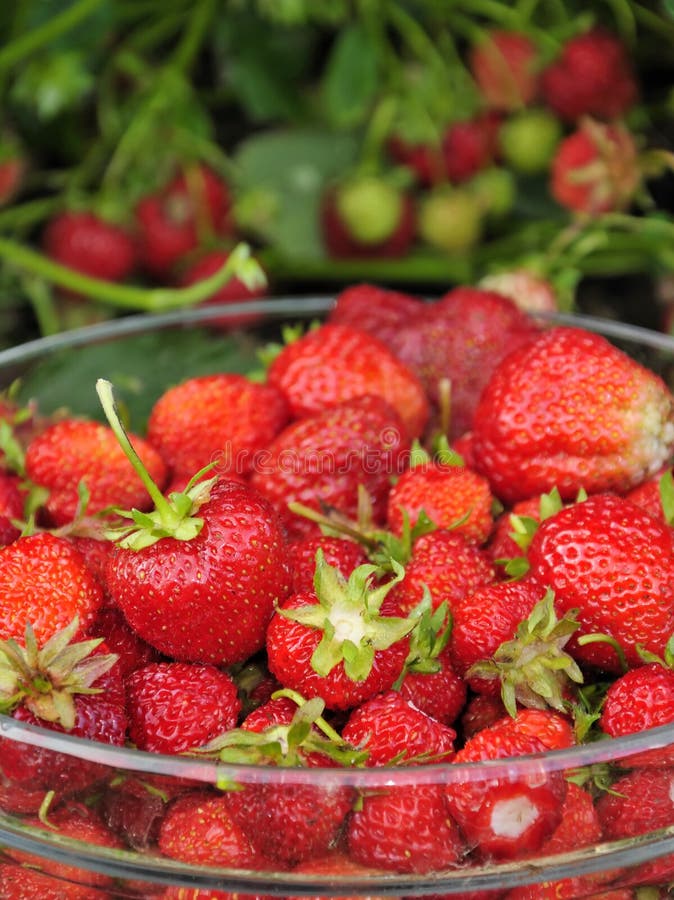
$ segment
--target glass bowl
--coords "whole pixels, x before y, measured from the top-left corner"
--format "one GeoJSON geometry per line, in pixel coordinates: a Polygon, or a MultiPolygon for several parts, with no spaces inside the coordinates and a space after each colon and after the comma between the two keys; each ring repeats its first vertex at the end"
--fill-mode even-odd
{"type": "MultiPolygon", "coordinates": [[[[319,825],[329,818],[336,794],[347,799],[354,810],[367,798],[433,797],[439,792],[472,792],[472,797],[488,797],[504,786],[554,787],[563,778],[579,780],[610,769],[614,777],[633,771],[660,772],[674,797],[674,725],[540,755],[470,764],[437,764],[356,768],[282,768],[229,764],[193,757],[164,756],[82,740],[0,715],[0,897],[87,898],[158,897],[204,900],[232,895],[299,896],[444,896],[478,900],[519,900],[604,896],[622,899],[666,897],[666,885],[674,881],[674,819],[665,827],[619,840],[601,840],[561,853],[483,861],[434,851],[418,855],[402,852],[395,869],[372,869],[348,860],[341,846],[313,864],[272,868],[208,866],[182,862],[160,852],[155,829],[168,798],[185,791],[207,791],[217,800],[231,792],[263,793],[271,806],[294,793],[310,793],[319,825]],[[141,784],[145,800],[128,814],[117,846],[100,846],[94,839],[76,840],[61,834],[37,809],[44,785],[30,803],[30,785],[21,780],[21,759],[36,758],[46,774],[46,789],[90,807],[101,807],[126,783],[141,784]],[[44,892],[20,894],[7,880],[17,861],[44,875],[44,892]]],[[[120,387],[131,421],[143,418],[160,389],[182,378],[210,371],[255,369],[259,345],[278,336],[280,324],[321,318],[331,309],[331,297],[252,301],[155,316],[134,316],[38,340],[0,352],[0,370],[5,387],[20,377],[21,393],[38,396],[41,410],[48,413],[66,403],[75,412],[101,417],[93,385],[97,376],[107,377],[120,387]]],[[[601,333],[666,377],[674,360],[674,338],[609,320],[559,315],[550,321],[574,324],[601,333]]]]}

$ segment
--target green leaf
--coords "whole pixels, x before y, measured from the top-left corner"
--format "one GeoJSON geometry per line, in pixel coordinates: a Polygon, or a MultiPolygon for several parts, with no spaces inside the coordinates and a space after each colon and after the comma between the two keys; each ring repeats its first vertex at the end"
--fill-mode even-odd
{"type": "Polygon", "coordinates": [[[30,61],[21,71],[11,90],[11,97],[14,102],[32,113],[41,121],[51,121],[69,109],[79,108],[94,88],[94,76],[89,70],[82,55],[75,51],[43,56],[30,61]]]}
{"type": "Polygon", "coordinates": [[[674,522],[674,479],[670,468],[661,477],[659,483],[659,489],[660,499],[665,519],[671,526],[674,522]]]}
{"type": "Polygon", "coordinates": [[[379,49],[363,26],[356,23],[342,29],[333,46],[326,68],[323,85],[323,96],[328,120],[337,127],[350,128],[362,122],[370,109],[377,91],[379,80],[379,49]]]}

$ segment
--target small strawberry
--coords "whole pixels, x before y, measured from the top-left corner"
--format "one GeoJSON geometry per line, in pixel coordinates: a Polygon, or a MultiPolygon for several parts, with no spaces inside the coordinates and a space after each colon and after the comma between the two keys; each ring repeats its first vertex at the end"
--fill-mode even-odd
{"type": "Polygon", "coordinates": [[[538,276],[525,268],[496,272],[484,277],[478,282],[478,287],[485,290],[496,292],[513,300],[517,306],[525,312],[535,314],[540,312],[545,313],[553,313],[559,311],[559,301],[556,293],[551,283],[546,279],[538,276]]]}
{"type": "Polygon", "coordinates": [[[489,727],[507,715],[506,709],[500,696],[494,696],[487,694],[477,694],[469,696],[458,724],[458,729],[464,741],[472,737],[482,730],[489,727]]]}
{"type": "Polygon", "coordinates": [[[642,183],[642,177],[637,148],[633,135],[622,124],[605,124],[585,118],[575,131],[561,141],[552,160],[550,174],[550,190],[555,200],[564,207],[574,212],[592,216],[627,209],[635,197],[642,183]]]}
{"type": "Polygon", "coordinates": [[[24,517],[24,505],[26,494],[22,487],[20,478],[14,474],[0,472],[0,545],[4,546],[11,543],[19,537],[21,532],[14,522],[21,521],[24,517]]]}
{"type": "Polygon", "coordinates": [[[342,737],[351,745],[367,752],[367,766],[376,766],[446,762],[453,757],[456,734],[452,728],[439,722],[420,710],[396,691],[384,691],[368,699],[352,710],[342,732],[342,737]]]}
{"type": "Polygon", "coordinates": [[[448,127],[443,137],[442,150],[446,170],[449,180],[456,184],[464,183],[478,172],[492,164],[496,156],[498,145],[498,135],[500,124],[500,117],[493,113],[479,115],[471,119],[458,121],[448,127]]]}
{"type": "Polygon", "coordinates": [[[554,114],[543,108],[532,108],[510,116],[501,126],[499,133],[499,148],[503,163],[517,173],[530,176],[547,173],[563,134],[561,122],[554,114]]]}
{"type": "Polygon", "coordinates": [[[346,836],[350,857],[362,865],[401,872],[426,873],[457,866],[464,852],[463,839],[456,824],[448,813],[445,797],[441,785],[429,783],[383,788],[364,797],[360,806],[350,816],[347,825],[346,836]]]}
{"type": "Polygon", "coordinates": [[[359,486],[363,486],[372,507],[375,521],[383,523],[391,476],[403,471],[409,445],[404,426],[394,409],[378,396],[366,395],[336,405],[290,424],[269,444],[264,458],[251,477],[251,484],[267,497],[282,518],[289,535],[293,538],[319,533],[317,526],[305,517],[288,511],[289,503],[299,503],[318,512],[325,506],[335,508],[348,517],[357,513],[359,486]]]}
{"type": "Polygon", "coordinates": [[[190,478],[210,463],[217,463],[217,473],[247,476],[255,468],[257,459],[286,424],[289,414],[285,397],[277,387],[254,382],[242,375],[234,373],[218,373],[192,377],[166,389],[154,403],[147,422],[147,437],[169,466],[174,479],[190,478]]]}
{"type": "Polygon", "coordinates": [[[268,370],[268,383],[282,391],[288,400],[292,414],[296,417],[304,417],[341,402],[368,394],[382,397],[398,412],[411,439],[422,434],[428,418],[428,404],[421,385],[416,376],[393,355],[386,345],[375,337],[345,325],[326,323],[287,344],[274,359],[268,370]]]}
{"type": "Polygon", "coordinates": [[[337,568],[346,579],[357,566],[367,563],[367,557],[363,549],[357,542],[337,537],[322,536],[309,536],[290,543],[287,552],[293,580],[293,590],[294,594],[313,592],[316,567],[316,554],[320,550],[325,561],[331,566],[337,568]]]}
{"type": "Polygon", "coordinates": [[[136,224],[138,235],[140,260],[145,269],[158,278],[166,279],[177,262],[208,237],[217,236],[228,237],[232,232],[230,191],[227,184],[213,171],[206,166],[198,164],[186,168],[159,191],[143,198],[136,208],[136,224]]]}
{"type": "MultiPolygon", "coordinates": [[[[181,274],[179,280],[181,286],[186,287],[199,282],[213,275],[221,269],[229,258],[229,253],[222,250],[212,250],[202,254],[199,258],[189,264],[181,274]]],[[[202,305],[233,303],[239,303],[266,297],[269,292],[266,284],[251,289],[237,277],[233,277],[224,286],[202,301],[202,305]]],[[[225,316],[209,321],[209,325],[228,330],[248,327],[261,319],[258,313],[243,313],[235,316],[225,316]]]]}
{"type": "Polygon", "coordinates": [[[277,609],[269,624],[266,641],[269,669],[284,686],[298,691],[306,697],[320,697],[330,709],[349,709],[377,693],[389,689],[401,672],[409,651],[407,636],[415,625],[414,620],[400,617],[397,608],[386,601],[387,594],[402,576],[403,570],[398,565],[396,577],[378,586],[373,580],[380,572],[375,565],[358,566],[346,580],[337,569],[328,565],[319,552],[316,564],[315,588],[311,592],[292,596],[277,609]]]}
{"type": "Polygon", "coordinates": [[[18,139],[13,135],[3,135],[0,141],[0,207],[10,204],[20,193],[24,186],[29,166],[25,151],[18,139]]]}
{"type": "Polygon", "coordinates": [[[674,531],[626,500],[611,494],[599,494],[563,509],[543,522],[533,536],[528,552],[531,577],[554,591],[556,608],[560,616],[573,610],[580,625],[568,648],[575,658],[589,664],[613,671],[619,670],[620,662],[613,647],[605,641],[583,643],[583,636],[596,633],[612,638],[621,648],[630,667],[644,664],[638,652],[639,646],[661,657],[674,628],[674,531]]]}
{"type": "MultiPolygon", "coordinates": [[[[450,781],[445,788],[450,812],[457,822],[470,846],[475,848],[480,859],[517,859],[535,853],[554,831],[561,818],[561,807],[566,791],[566,783],[559,772],[545,770],[532,764],[520,770],[494,768],[482,778],[477,777],[469,782],[450,781]]],[[[544,752],[547,744],[534,735],[517,729],[517,719],[508,717],[471,737],[453,759],[456,764],[502,759],[544,752]]]]}
{"type": "Polygon", "coordinates": [[[386,148],[392,160],[412,174],[416,182],[425,188],[446,179],[445,165],[441,148],[439,141],[429,142],[409,141],[399,133],[393,133],[387,140],[386,148]]]}
{"type": "Polygon", "coordinates": [[[106,221],[93,212],[66,211],[56,215],[47,225],[42,238],[44,252],[54,261],[75,271],[99,279],[116,282],[124,280],[133,270],[136,260],[135,244],[130,234],[119,226],[106,221]]]}
{"type": "Polygon", "coordinates": [[[429,246],[446,254],[459,255],[467,253],[479,243],[483,236],[485,224],[485,217],[482,205],[475,193],[465,187],[455,187],[441,182],[423,194],[419,203],[417,232],[420,239],[429,246]]]}
{"type": "Polygon", "coordinates": [[[329,188],[323,195],[320,213],[320,223],[324,244],[329,255],[336,258],[367,257],[401,257],[405,255],[414,239],[415,229],[415,212],[411,196],[380,176],[355,176],[329,188]]]}
{"type": "Polygon", "coordinates": [[[660,469],[674,447],[674,405],[671,393],[661,379],[600,336],[574,327],[556,326],[511,353],[500,363],[482,394],[473,423],[473,448],[477,470],[488,477],[495,494],[507,504],[543,493],[557,487],[562,499],[573,499],[582,487],[587,491],[626,490],[660,469]]]}
{"type": "Polygon", "coordinates": [[[229,674],[213,666],[176,662],[156,662],[135,670],[125,681],[129,719],[129,737],[139,749],[155,753],[176,754],[204,745],[223,732],[236,726],[241,706],[235,683],[229,674]]]}
{"type": "Polygon", "coordinates": [[[387,518],[388,525],[395,534],[402,534],[403,520],[407,516],[411,528],[415,526],[422,511],[438,528],[450,529],[463,535],[470,543],[481,544],[485,543],[493,527],[492,509],[494,501],[487,479],[463,465],[463,460],[447,448],[435,461],[418,447],[413,448],[410,468],[401,475],[392,487],[388,497],[387,518]]]}
{"type": "MultiPolygon", "coordinates": [[[[98,422],[72,418],[66,418],[51,425],[32,440],[26,451],[26,475],[35,483],[49,492],[44,508],[55,525],[63,525],[73,521],[81,507],[81,485],[86,489],[86,505],[84,511],[88,516],[98,513],[109,507],[135,507],[148,510],[151,500],[143,483],[129,462],[109,427],[98,422]]],[[[133,435],[134,445],[151,477],[162,487],[168,477],[166,464],[155,448],[143,438],[133,435]]]]}
{"type": "Polygon", "coordinates": [[[493,29],[484,33],[479,41],[471,47],[469,55],[469,67],[483,99],[489,108],[506,112],[516,110],[528,105],[535,99],[538,91],[538,50],[534,42],[523,32],[493,29]]]}
{"type": "Polygon", "coordinates": [[[541,73],[541,90],[544,101],[555,113],[568,122],[575,122],[583,116],[587,115],[606,120],[619,118],[631,109],[638,97],[638,89],[632,63],[624,46],[614,34],[595,27],[566,41],[558,58],[541,73]]]}
{"type": "MultiPolygon", "coordinates": [[[[674,670],[656,662],[651,662],[630,670],[616,679],[607,690],[599,722],[602,731],[612,737],[642,732],[649,728],[656,727],[674,722],[674,670]]],[[[656,752],[656,758],[663,759],[663,754],[656,752]]]]}

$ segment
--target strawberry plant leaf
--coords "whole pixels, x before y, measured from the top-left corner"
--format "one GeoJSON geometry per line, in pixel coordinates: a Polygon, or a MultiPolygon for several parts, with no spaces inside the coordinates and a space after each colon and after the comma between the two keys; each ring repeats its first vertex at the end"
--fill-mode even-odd
{"type": "Polygon", "coordinates": [[[365,28],[357,23],[342,29],[334,44],[326,68],[323,85],[323,96],[326,111],[329,121],[338,128],[350,128],[363,121],[368,112],[375,97],[379,80],[380,57],[379,48],[365,28]]]}

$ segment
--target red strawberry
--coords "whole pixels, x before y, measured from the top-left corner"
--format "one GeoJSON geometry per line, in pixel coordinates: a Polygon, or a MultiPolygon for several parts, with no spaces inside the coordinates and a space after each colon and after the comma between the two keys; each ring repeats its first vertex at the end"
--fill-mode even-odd
{"type": "Polygon", "coordinates": [[[104,635],[107,648],[118,657],[117,665],[122,677],[126,678],[131,672],[159,659],[159,653],[131,629],[121,611],[116,605],[106,605],[101,607],[90,630],[92,635],[99,636],[104,635]]]}
{"type": "Polygon", "coordinates": [[[668,501],[663,502],[663,487],[666,492],[671,482],[673,469],[667,468],[628,491],[624,496],[629,500],[637,505],[656,518],[669,524],[673,524],[669,520],[669,509],[664,507],[668,505],[668,501]]]}
{"type": "MultiPolygon", "coordinates": [[[[674,722],[674,672],[671,668],[655,663],[649,663],[626,672],[612,683],[606,694],[599,723],[602,730],[607,734],[613,737],[642,732],[649,728],[665,725],[674,722]]],[[[656,758],[663,759],[662,753],[656,751],[656,758]]]]}
{"type": "Polygon", "coordinates": [[[389,154],[396,163],[404,167],[412,173],[419,184],[425,187],[435,184],[446,178],[445,163],[439,142],[415,142],[409,141],[399,134],[392,134],[387,141],[386,148],[389,154]]]}
{"type": "Polygon", "coordinates": [[[213,235],[228,236],[233,232],[230,216],[231,199],[228,185],[214,172],[203,164],[187,168],[160,191],[142,199],[136,208],[136,223],[139,234],[139,253],[143,266],[157,278],[166,278],[178,260],[197,247],[201,240],[213,235]]]}
{"type": "Polygon", "coordinates": [[[471,48],[469,55],[469,66],[483,99],[490,108],[507,112],[526,106],[534,100],[538,91],[538,50],[535,44],[526,34],[516,31],[492,30],[485,33],[479,41],[471,48]]]}
{"type": "Polygon", "coordinates": [[[288,408],[284,396],[277,387],[253,382],[244,376],[232,372],[192,377],[168,388],[156,401],[150,413],[147,425],[148,440],[156,447],[171,468],[174,479],[190,478],[210,463],[217,462],[217,471],[222,474],[247,475],[255,468],[257,459],[287,422],[288,408]]]}
{"type": "Polygon", "coordinates": [[[382,789],[363,798],[362,803],[350,816],[347,827],[347,840],[350,856],[362,865],[402,872],[425,873],[456,866],[464,852],[463,841],[458,828],[448,812],[442,786],[431,783],[427,784],[403,785],[382,789]]]}
{"type": "MultiPolygon", "coordinates": [[[[161,780],[161,787],[153,783],[152,776],[136,775],[128,771],[124,777],[114,778],[104,786],[100,803],[100,811],[103,819],[111,830],[122,838],[127,845],[135,850],[147,852],[156,847],[160,826],[164,818],[167,808],[173,797],[189,790],[183,783],[171,784],[171,779],[166,777],[161,780]]],[[[180,778],[172,781],[179,782],[180,778]]]]}
{"type": "Polygon", "coordinates": [[[269,504],[258,492],[238,482],[219,481],[209,489],[208,497],[198,510],[200,524],[188,519],[187,539],[167,535],[137,549],[119,545],[109,559],[106,576],[108,589],[134,630],[160,651],[179,660],[227,665],[245,660],[263,646],[266,627],[276,604],[284,599],[290,587],[282,532],[269,504]]]}
{"type": "Polygon", "coordinates": [[[415,375],[394,356],[384,343],[373,336],[344,325],[326,323],[286,345],[270,365],[268,372],[268,382],[286,395],[293,415],[297,417],[307,416],[350,399],[369,394],[383,398],[398,412],[410,438],[417,437],[422,433],[428,418],[428,404],[421,385],[415,375]]]}
{"type": "Polygon", "coordinates": [[[45,532],[30,536],[22,537],[0,550],[0,640],[11,638],[22,642],[27,624],[32,626],[38,644],[43,644],[78,617],[80,634],[86,633],[92,624],[102,601],[102,588],[87,567],[82,557],[69,540],[45,532]]]}
{"type": "Polygon", "coordinates": [[[11,140],[6,146],[0,146],[0,207],[12,202],[21,191],[24,185],[28,167],[27,161],[21,149],[11,140]]]}
{"type": "Polygon", "coordinates": [[[642,665],[637,644],[661,657],[674,628],[674,531],[630,502],[612,494],[600,494],[563,509],[543,522],[534,535],[528,553],[531,577],[554,591],[556,609],[561,614],[575,609],[580,627],[572,639],[573,655],[587,663],[615,671],[618,665],[617,653],[605,641],[578,646],[578,637],[590,633],[599,633],[614,638],[624,652],[630,666],[642,665]]]}
{"type": "Polygon", "coordinates": [[[268,866],[256,851],[229,813],[227,796],[213,794],[204,790],[195,790],[182,795],[173,801],[161,822],[157,844],[160,851],[165,856],[199,866],[218,866],[236,869],[257,869],[268,866]]]}
{"type": "Polygon", "coordinates": [[[376,585],[373,580],[378,571],[375,565],[358,566],[346,580],[336,568],[330,567],[319,554],[316,565],[316,588],[309,593],[292,595],[274,614],[267,630],[266,643],[269,669],[284,686],[295,690],[307,697],[320,697],[330,709],[347,709],[382,691],[389,689],[400,674],[409,650],[407,637],[414,624],[413,620],[399,617],[397,607],[386,601],[386,595],[402,575],[400,566],[396,578],[383,585],[376,585]]]}
{"type": "Polygon", "coordinates": [[[64,881],[42,873],[39,869],[17,864],[0,863],[0,885],[2,892],[3,900],[57,900],[104,900],[108,895],[102,895],[98,888],[64,881]]]}
{"type": "Polygon", "coordinates": [[[511,352],[494,373],[482,395],[474,419],[473,447],[477,469],[488,478],[496,495],[509,503],[548,491],[556,486],[563,499],[573,499],[581,487],[591,493],[606,490],[626,490],[660,469],[671,454],[674,438],[672,394],[661,379],[598,335],[577,328],[560,326],[547,330],[535,340],[511,352]]]}
{"type": "Polygon", "coordinates": [[[126,680],[126,689],[129,719],[129,737],[139,749],[157,753],[176,754],[201,747],[222,733],[236,726],[241,706],[236,686],[230,675],[213,666],[174,662],[156,662],[134,671],[126,680]]]}
{"type": "Polygon", "coordinates": [[[632,64],[625,48],[616,36],[600,28],[595,27],[570,39],[564,44],[560,56],[541,74],[541,91],[546,104],[566,121],[573,122],[586,115],[608,120],[621,117],[631,108],[637,99],[638,91],[632,64]]]}
{"type": "Polygon", "coordinates": [[[468,120],[458,121],[449,126],[443,137],[442,149],[447,175],[451,181],[458,184],[468,180],[478,172],[488,167],[494,160],[497,152],[500,117],[492,113],[487,113],[468,120]]]}
{"type": "Polygon", "coordinates": [[[108,281],[120,282],[130,274],[135,264],[136,252],[134,241],[126,230],[103,219],[91,212],[66,211],[55,216],[48,224],[43,236],[44,252],[55,261],[82,274],[108,281]]]}
{"type": "Polygon", "coordinates": [[[24,504],[26,495],[18,476],[7,473],[0,473],[0,545],[4,546],[11,543],[19,537],[21,533],[13,521],[21,521],[24,516],[24,504]]]}
{"type": "Polygon", "coordinates": [[[424,713],[396,691],[385,691],[365,701],[352,711],[342,731],[342,737],[356,748],[367,750],[367,766],[381,766],[398,764],[446,762],[454,756],[455,731],[424,713]]]}
{"type": "Polygon", "coordinates": [[[390,346],[390,341],[398,335],[401,328],[408,326],[424,310],[423,301],[411,295],[368,283],[359,283],[348,286],[336,295],[334,306],[328,316],[328,321],[334,324],[339,324],[366,331],[390,346]]]}
{"type": "MultiPolygon", "coordinates": [[[[561,807],[566,791],[566,784],[560,772],[548,772],[531,762],[526,768],[513,771],[512,767],[492,769],[481,778],[476,770],[476,777],[469,782],[450,781],[445,788],[450,812],[458,823],[469,845],[475,847],[480,858],[511,859],[533,854],[553,832],[561,819],[561,807]]],[[[517,730],[517,720],[509,717],[471,737],[453,759],[456,764],[502,759],[544,752],[547,745],[536,736],[517,730]]]]}
{"type": "Polygon", "coordinates": [[[446,649],[434,656],[435,666],[426,671],[421,667],[417,670],[413,667],[406,670],[399,688],[400,694],[420,710],[443,724],[452,725],[458,718],[465,705],[467,692],[466,682],[454,669],[449,651],[446,649]]]}
{"type": "Polygon", "coordinates": [[[486,694],[477,694],[469,697],[459,722],[459,730],[464,740],[471,738],[480,731],[491,726],[508,714],[500,696],[494,696],[486,694]]]}
{"type": "Polygon", "coordinates": [[[356,567],[367,562],[367,558],[361,546],[354,541],[336,537],[322,536],[309,536],[293,542],[289,545],[287,552],[293,580],[293,592],[297,594],[313,592],[316,567],[316,554],[320,548],[326,563],[338,569],[346,579],[356,567]]]}
{"type": "Polygon", "coordinates": [[[415,212],[411,196],[378,176],[365,176],[351,179],[329,188],[323,195],[320,213],[320,223],[323,240],[328,254],[335,258],[368,257],[400,257],[405,255],[414,239],[415,227],[415,212]]]}
{"type": "Polygon", "coordinates": [[[548,495],[543,495],[521,500],[514,504],[510,510],[503,513],[497,518],[486,549],[490,557],[499,568],[504,568],[509,561],[522,557],[525,551],[518,541],[529,540],[541,519],[541,508],[542,496],[548,495]]]}
{"type": "Polygon", "coordinates": [[[429,591],[434,608],[445,602],[452,613],[456,604],[463,597],[480,587],[493,581],[496,575],[485,552],[479,548],[467,542],[463,536],[451,531],[437,530],[416,539],[410,560],[406,565],[404,579],[393,591],[391,596],[405,613],[411,612],[422,599],[425,587],[429,591]]]}
{"type": "MultiPolygon", "coordinates": [[[[26,452],[26,472],[31,481],[50,491],[44,507],[55,525],[62,525],[74,520],[80,503],[79,488],[83,483],[87,491],[86,514],[92,515],[112,506],[147,509],[151,506],[151,500],[145,487],[122,450],[112,430],[107,426],[98,422],[70,418],[54,423],[31,441],[26,452]]],[[[167,476],[166,465],[156,449],[143,439],[132,435],[135,448],[155,481],[163,486],[167,476]]]]}
{"type": "MultiPolygon", "coordinates": [[[[218,272],[227,261],[229,253],[222,250],[213,250],[204,253],[195,261],[189,264],[180,276],[180,285],[185,287],[202,281],[218,272]]],[[[248,288],[238,277],[233,277],[222,287],[203,301],[201,305],[233,303],[238,303],[253,300],[267,296],[268,290],[266,285],[254,288],[248,288]]],[[[209,321],[209,324],[229,330],[236,328],[243,328],[251,325],[260,319],[259,314],[251,313],[244,313],[236,316],[225,316],[209,321]]]]}
{"type": "Polygon", "coordinates": [[[387,514],[388,525],[394,533],[401,534],[405,515],[413,528],[422,512],[438,527],[462,534],[470,543],[483,544],[489,535],[493,526],[492,507],[494,500],[487,480],[462,464],[422,463],[405,471],[392,487],[388,497],[387,514]]]}
{"type": "Polygon", "coordinates": [[[375,521],[380,523],[384,520],[390,477],[403,470],[409,445],[404,426],[396,413],[383,399],[367,394],[339,404],[290,424],[268,446],[264,461],[251,476],[251,484],[269,498],[284,521],[290,536],[295,538],[318,533],[318,527],[305,517],[288,512],[288,503],[300,503],[316,511],[324,504],[350,516],[357,514],[359,484],[364,487],[371,503],[375,521]]]}
{"type": "Polygon", "coordinates": [[[621,124],[604,124],[587,119],[581,122],[577,130],[561,141],[552,160],[550,174],[550,188],[552,195],[558,203],[572,211],[595,216],[606,212],[624,210],[632,203],[642,182],[642,176],[634,136],[621,124]]]}
{"type": "Polygon", "coordinates": [[[450,437],[454,438],[471,429],[478,400],[492,373],[503,358],[512,350],[532,340],[538,334],[539,328],[511,299],[493,292],[470,287],[459,287],[451,290],[440,300],[429,306],[427,312],[417,325],[425,349],[420,368],[416,369],[432,401],[437,407],[440,403],[442,382],[449,379],[451,387],[451,400],[450,437]]]}

